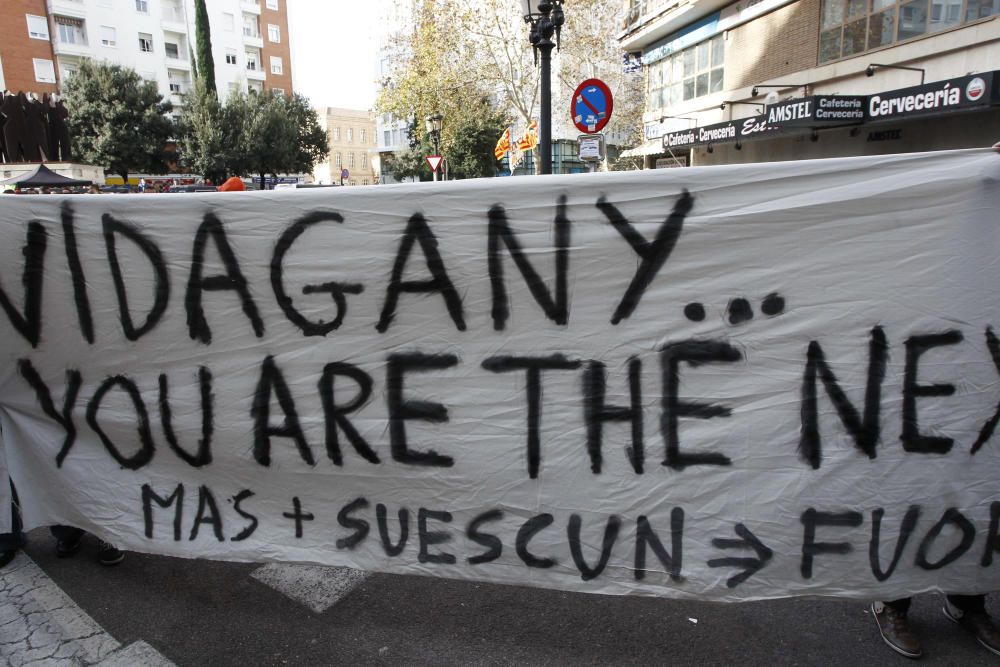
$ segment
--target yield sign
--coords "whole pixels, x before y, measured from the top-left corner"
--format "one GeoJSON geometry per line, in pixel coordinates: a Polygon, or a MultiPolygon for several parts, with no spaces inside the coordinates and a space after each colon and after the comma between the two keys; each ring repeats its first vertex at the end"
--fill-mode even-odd
{"type": "Polygon", "coordinates": [[[437,172],[439,168],[443,158],[439,155],[434,155],[432,156],[425,156],[425,158],[432,171],[433,172],[437,172]]]}

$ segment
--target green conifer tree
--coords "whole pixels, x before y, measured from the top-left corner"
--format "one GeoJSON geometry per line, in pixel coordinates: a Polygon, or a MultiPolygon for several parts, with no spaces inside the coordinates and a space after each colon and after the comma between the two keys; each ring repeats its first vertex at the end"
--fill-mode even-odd
{"type": "Polygon", "coordinates": [[[205,0],[196,0],[196,14],[195,18],[197,53],[197,69],[204,81],[206,89],[213,95],[217,95],[214,60],[212,53],[211,33],[206,4],[205,0]]]}

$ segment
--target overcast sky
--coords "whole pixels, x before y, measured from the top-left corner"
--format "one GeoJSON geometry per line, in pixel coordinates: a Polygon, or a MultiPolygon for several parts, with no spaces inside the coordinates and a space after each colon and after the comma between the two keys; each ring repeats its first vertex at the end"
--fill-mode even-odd
{"type": "Polygon", "coordinates": [[[314,107],[330,106],[366,110],[373,106],[376,92],[374,82],[376,66],[376,34],[377,3],[367,0],[287,0],[287,6],[292,56],[293,84],[296,91],[308,97],[314,107]]]}

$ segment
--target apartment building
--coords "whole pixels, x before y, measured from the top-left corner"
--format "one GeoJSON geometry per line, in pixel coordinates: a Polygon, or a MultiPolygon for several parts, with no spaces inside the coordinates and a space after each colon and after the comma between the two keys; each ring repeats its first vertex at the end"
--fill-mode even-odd
{"type": "MultiPolygon", "coordinates": [[[[415,2],[411,0],[377,0],[380,31],[376,37],[378,59],[377,68],[377,77],[382,86],[391,86],[395,70],[395,42],[399,34],[403,34],[413,29],[413,18],[415,11],[415,2]]],[[[380,164],[395,154],[409,149],[409,119],[396,117],[389,113],[378,114],[376,121],[376,141],[380,164]]],[[[390,172],[382,173],[382,183],[396,183],[390,172]]]]}
{"type": "Polygon", "coordinates": [[[360,185],[369,185],[379,183],[380,175],[377,164],[378,146],[375,117],[371,111],[329,108],[316,109],[320,122],[327,135],[329,146],[328,158],[315,166],[312,176],[314,182],[325,184],[360,185]],[[342,177],[346,169],[347,177],[342,177]]]}
{"type": "Polygon", "coordinates": [[[0,22],[0,89],[18,92],[31,91],[37,94],[54,93],[58,89],[45,0],[4,0],[5,19],[0,22]]]}
{"type": "MultiPolygon", "coordinates": [[[[38,93],[55,92],[62,80],[72,75],[82,59],[94,59],[131,67],[147,80],[156,81],[162,94],[177,106],[183,106],[183,95],[191,89],[194,69],[195,27],[194,0],[4,0],[5,19],[0,25],[0,80],[7,89],[38,93]]],[[[292,87],[286,0],[209,0],[208,7],[217,87],[222,98],[234,91],[274,89],[291,93],[292,87]]]]}
{"type": "Polygon", "coordinates": [[[643,118],[646,142],[631,153],[643,157],[645,168],[770,161],[990,146],[1000,135],[1000,51],[1000,0],[738,0],[627,0],[627,15],[618,41],[626,52],[641,59],[648,94],[643,118]]]}

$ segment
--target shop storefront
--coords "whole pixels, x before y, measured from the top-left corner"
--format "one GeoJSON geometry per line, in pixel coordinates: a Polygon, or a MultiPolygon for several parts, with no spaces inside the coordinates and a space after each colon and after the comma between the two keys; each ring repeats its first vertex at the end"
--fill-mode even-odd
{"type": "Polygon", "coordinates": [[[668,155],[687,158],[693,166],[925,151],[988,146],[1000,139],[1000,74],[999,70],[866,95],[815,95],[788,100],[766,106],[760,115],[667,133],[662,138],[662,149],[668,155]]]}

